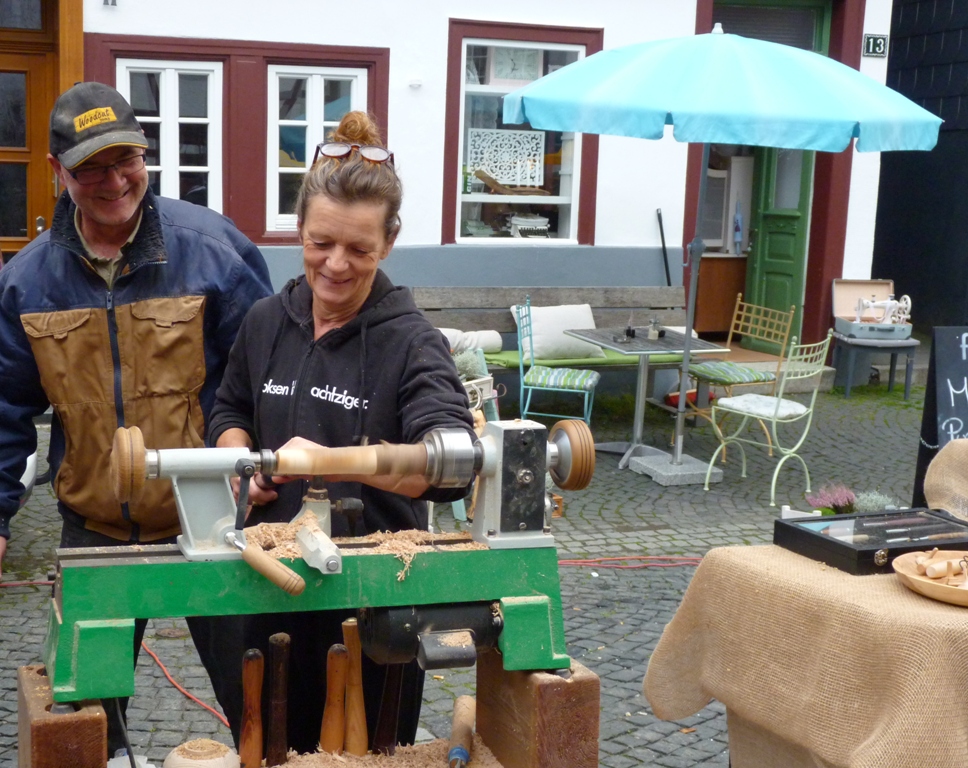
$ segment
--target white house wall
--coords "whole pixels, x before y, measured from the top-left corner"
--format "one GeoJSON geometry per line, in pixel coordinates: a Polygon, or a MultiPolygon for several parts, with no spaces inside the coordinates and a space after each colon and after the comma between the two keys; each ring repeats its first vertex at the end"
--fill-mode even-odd
{"type": "MultiPolygon", "coordinates": [[[[84,32],[272,41],[326,45],[383,47],[390,50],[388,133],[405,185],[400,246],[440,244],[448,30],[449,18],[603,28],[605,47],[614,47],[644,40],[692,34],[696,9],[693,2],[658,0],[594,3],[583,0],[551,0],[472,2],[401,2],[397,0],[371,0],[355,14],[352,6],[314,0],[274,0],[269,3],[246,0],[117,0],[117,7],[103,6],[103,0],[84,0],[84,32]]],[[[596,243],[600,245],[659,245],[660,239],[654,210],[662,208],[668,243],[681,242],[686,163],[686,149],[670,138],[657,143],[602,136],[597,204],[596,243]]]]}
{"type": "MultiPolygon", "coordinates": [[[[853,157],[843,270],[843,278],[864,279],[877,276],[871,274],[873,254],[876,209],[880,170],[880,153],[861,153],[854,150],[853,157]]],[[[891,3],[868,0],[865,12],[864,33],[888,35],[891,27],[891,3]]],[[[887,70],[887,58],[862,57],[860,71],[881,83],[885,83],[887,70]]]]}
{"type": "MultiPolygon", "coordinates": [[[[450,18],[596,28],[604,29],[604,47],[611,48],[645,40],[693,34],[696,4],[691,0],[638,0],[595,2],[584,0],[495,0],[485,3],[456,0],[374,0],[357,7],[314,0],[116,0],[117,6],[105,6],[102,0],[84,0],[84,31],[92,33],[211,38],[389,48],[390,54],[388,135],[405,183],[404,226],[397,247],[430,246],[440,244],[448,22],[450,18]]],[[[687,148],[669,136],[658,142],[615,137],[601,137],[595,238],[597,247],[658,249],[661,244],[655,209],[661,209],[672,260],[678,261],[678,245],[682,242],[687,148]]],[[[869,276],[880,156],[855,154],[851,187],[844,274],[852,277],[869,276]]],[[[885,33],[890,27],[891,0],[868,0],[864,32],[885,33]]],[[[861,70],[883,83],[886,60],[865,58],[861,70]]]]}

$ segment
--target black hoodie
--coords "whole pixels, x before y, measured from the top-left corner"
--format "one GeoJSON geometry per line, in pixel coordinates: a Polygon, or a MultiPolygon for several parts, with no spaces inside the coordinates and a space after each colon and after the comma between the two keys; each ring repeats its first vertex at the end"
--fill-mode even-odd
{"type": "MultiPolygon", "coordinates": [[[[208,439],[211,445],[229,428],[242,428],[252,437],[256,449],[276,450],[295,435],[332,447],[380,442],[416,444],[431,429],[446,427],[473,429],[466,394],[442,334],[420,313],[408,288],[394,286],[383,272],[378,270],[370,293],[356,318],[314,341],[311,290],[303,275],[289,282],[280,293],[257,302],[245,318],[235,341],[211,416],[208,439]]],[[[428,527],[426,503],[357,483],[329,483],[330,500],[361,498],[364,505],[364,530],[349,531],[342,518],[333,515],[333,536],[340,536],[428,527]]],[[[289,521],[299,510],[307,483],[293,481],[279,487],[279,499],[250,513],[248,524],[289,521]]],[[[468,489],[429,489],[421,498],[434,501],[452,501],[463,497],[468,489]]]]}

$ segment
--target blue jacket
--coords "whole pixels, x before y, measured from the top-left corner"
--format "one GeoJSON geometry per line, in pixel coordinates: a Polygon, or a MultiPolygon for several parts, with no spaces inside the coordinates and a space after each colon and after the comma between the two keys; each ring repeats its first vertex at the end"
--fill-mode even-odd
{"type": "Polygon", "coordinates": [[[148,483],[140,500],[122,505],[115,499],[109,473],[111,443],[118,426],[140,426],[148,448],[203,447],[208,417],[235,336],[247,310],[257,300],[272,293],[268,271],[261,253],[227,218],[194,204],[154,196],[149,189],[143,203],[143,218],[134,240],[122,249],[122,265],[110,290],[86,257],[74,223],[75,205],[65,192],[58,201],[51,229],[34,240],[0,270],[0,473],[0,535],[9,537],[9,519],[17,509],[26,459],[37,447],[32,419],[52,405],[54,413],[49,456],[52,481],[62,515],[72,521],[120,540],[150,541],[179,533],[179,525],[170,483],[148,483]]]}

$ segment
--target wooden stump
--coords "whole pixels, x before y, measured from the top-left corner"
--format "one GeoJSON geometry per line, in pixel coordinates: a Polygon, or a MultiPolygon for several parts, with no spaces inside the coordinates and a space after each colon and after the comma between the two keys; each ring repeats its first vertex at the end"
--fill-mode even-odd
{"type": "Polygon", "coordinates": [[[18,668],[18,768],[103,768],[107,761],[107,721],[105,712],[98,701],[85,701],[61,705],[71,711],[61,714],[50,712],[53,705],[50,683],[43,665],[31,665],[18,668]]]}
{"type": "Polygon", "coordinates": [[[567,676],[545,672],[504,671],[500,654],[488,650],[477,657],[477,732],[504,768],[597,768],[599,753],[600,683],[598,676],[573,659],[567,676]]]}

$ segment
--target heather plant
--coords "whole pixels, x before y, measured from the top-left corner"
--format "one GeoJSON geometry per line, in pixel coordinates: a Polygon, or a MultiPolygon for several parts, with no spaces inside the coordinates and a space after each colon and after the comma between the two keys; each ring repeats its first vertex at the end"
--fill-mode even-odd
{"type": "Polygon", "coordinates": [[[813,508],[822,510],[826,514],[849,514],[854,512],[856,498],[853,492],[842,483],[826,483],[814,494],[807,494],[806,499],[813,508]]]}

